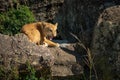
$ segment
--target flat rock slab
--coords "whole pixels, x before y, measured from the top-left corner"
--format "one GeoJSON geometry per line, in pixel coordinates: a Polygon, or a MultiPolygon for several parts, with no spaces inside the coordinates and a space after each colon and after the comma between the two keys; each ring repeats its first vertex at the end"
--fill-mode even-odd
{"type": "Polygon", "coordinates": [[[78,63],[80,62],[78,58],[79,56],[80,58],[80,54],[78,53],[77,52],[74,47],[75,47],[75,43],[63,43],[59,45],[62,47],[58,48],[50,48],[50,50],[54,56],[55,60],[54,58],[55,61],[53,66],[51,68],[53,77],[54,76],[63,76],[74,75],[78,75],[82,73],[83,71],[82,66],[78,63]]]}
{"type": "Polygon", "coordinates": [[[47,47],[43,46],[38,46],[34,44],[29,42],[27,36],[26,36],[23,34],[18,34],[14,36],[12,36],[4,35],[0,34],[0,55],[1,59],[0,57],[1,60],[0,60],[2,64],[6,67],[9,67],[9,69],[11,65],[16,65],[25,64],[27,60],[28,61],[32,64],[35,65],[41,64],[39,65],[43,66],[41,65],[45,66],[48,66],[53,65],[54,61],[54,57],[53,56],[47,47]]]}
{"type": "Polygon", "coordinates": [[[11,36],[0,34],[0,65],[2,65],[8,69],[12,68],[10,67],[12,66],[16,66],[20,67],[22,64],[26,64],[27,61],[31,62],[29,63],[36,66],[48,67],[46,66],[50,67],[52,72],[52,76],[62,76],[73,75],[77,75],[81,74],[83,70],[80,64],[78,64],[79,62],[79,58],[77,58],[81,56],[76,52],[76,51],[74,47],[75,45],[75,43],[67,43],[63,41],[63,43],[61,40],[60,45],[62,47],[46,47],[43,45],[39,45],[39,46],[33,43],[29,42],[27,36],[21,33],[14,36],[11,36]]]}

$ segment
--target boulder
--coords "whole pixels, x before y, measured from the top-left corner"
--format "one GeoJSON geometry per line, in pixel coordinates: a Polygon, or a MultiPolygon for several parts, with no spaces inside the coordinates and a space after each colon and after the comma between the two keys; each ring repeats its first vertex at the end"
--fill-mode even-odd
{"type": "Polygon", "coordinates": [[[118,0],[91,0],[92,1],[88,0],[65,0],[62,7],[61,7],[59,11],[56,15],[54,19],[54,22],[58,22],[59,24],[58,30],[59,34],[61,37],[61,38],[69,40],[70,42],[74,42],[78,41],[74,38],[75,37],[71,35],[71,33],[75,34],[83,43],[89,47],[91,44],[93,31],[94,29],[94,27],[97,21],[99,16],[103,10],[109,7],[115,6],[117,3],[117,5],[120,4],[120,1],[118,0]]]}
{"type": "MultiPolygon", "coordinates": [[[[21,33],[19,34],[14,35],[16,36],[11,36],[0,34],[0,67],[1,65],[3,66],[7,69],[9,70],[13,67],[17,67],[20,71],[20,69],[24,70],[24,66],[28,61],[32,66],[36,66],[37,70],[44,68],[44,69],[48,67],[52,70],[51,71],[52,76],[63,76],[76,75],[80,75],[83,71],[82,67],[79,63],[80,59],[79,61],[80,54],[77,53],[74,47],[75,45],[75,43],[60,43],[61,47],[47,47],[43,45],[37,45],[33,43],[28,40],[27,36],[21,33]]],[[[62,42],[61,40],[60,42],[62,42]]]]}
{"type": "Polygon", "coordinates": [[[69,44],[64,43],[60,45],[63,47],[59,48],[50,48],[50,50],[53,54],[55,59],[53,60],[55,61],[53,66],[51,68],[53,77],[54,76],[68,76],[75,75],[79,75],[83,73],[83,68],[80,64],[80,60],[81,56],[76,50],[75,48],[76,44],[74,43],[69,44]]]}
{"type": "Polygon", "coordinates": [[[94,29],[94,31],[92,45],[91,49],[93,54],[95,55],[95,60],[94,58],[95,65],[97,70],[96,71],[100,73],[98,74],[100,79],[105,80],[112,80],[116,79],[114,80],[120,79],[120,74],[119,76],[120,72],[120,13],[119,15],[120,11],[120,6],[114,6],[109,8],[108,8],[103,11],[98,19],[98,21],[94,29]]]}
{"type": "Polygon", "coordinates": [[[1,63],[6,67],[10,68],[11,65],[16,65],[25,64],[27,60],[28,61],[32,64],[35,65],[41,64],[42,67],[42,65],[45,66],[49,66],[53,64],[54,62],[54,58],[53,56],[47,47],[43,46],[37,46],[36,44],[30,43],[26,35],[25,35],[21,33],[22,34],[18,34],[14,36],[12,36],[4,35],[0,34],[0,55],[1,63]]]}

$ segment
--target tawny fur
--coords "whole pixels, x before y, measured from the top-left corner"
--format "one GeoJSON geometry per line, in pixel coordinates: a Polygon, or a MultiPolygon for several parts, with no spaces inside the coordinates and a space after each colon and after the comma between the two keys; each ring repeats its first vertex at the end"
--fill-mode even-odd
{"type": "Polygon", "coordinates": [[[51,41],[52,40],[50,40],[47,38],[54,37],[58,34],[56,32],[57,28],[57,24],[58,26],[57,22],[55,25],[50,23],[44,22],[37,22],[35,23],[26,24],[22,27],[21,32],[22,32],[27,35],[30,41],[37,44],[37,45],[44,44],[48,44],[48,46],[60,47],[59,46],[59,44],[51,41]]]}

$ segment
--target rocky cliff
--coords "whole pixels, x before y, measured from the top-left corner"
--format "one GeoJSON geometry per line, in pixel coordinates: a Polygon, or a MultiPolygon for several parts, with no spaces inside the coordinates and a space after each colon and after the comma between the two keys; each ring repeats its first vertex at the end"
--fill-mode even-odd
{"type": "MultiPolygon", "coordinates": [[[[4,76],[0,75],[0,79],[11,79],[13,78],[13,74],[12,76],[7,78],[5,76],[8,72],[14,68],[16,68],[18,72],[20,72],[25,71],[26,67],[25,68],[24,64],[25,66],[28,61],[33,67],[34,65],[35,69],[39,71],[40,70],[48,68],[50,69],[52,77],[53,76],[66,76],[77,75],[81,75],[83,72],[83,67],[79,64],[80,62],[80,58],[79,60],[80,54],[74,49],[75,44],[63,43],[59,44],[62,46],[60,48],[56,47],[53,47],[49,48],[43,45],[39,45],[39,46],[33,43],[29,42],[27,36],[21,33],[22,34],[18,34],[14,36],[12,36],[4,35],[0,34],[0,72],[4,66],[5,74],[4,76]]],[[[12,74],[8,74],[9,77],[12,74]]],[[[39,74],[42,72],[38,72],[39,74]]],[[[39,76],[40,78],[40,75],[39,76]]]]}
{"type": "Polygon", "coordinates": [[[65,0],[6,0],[8,1],[4,0],[0,0],[0,12],[4,12],[8,10],[10,10],[8,9],[12,7],[16,8],[17,5],[26,5],[31,9],[34,14],[36,18],[36,20],[43,21],[48,21],[52,22],[52,21],[54,18],[56,14],[57,12],[58,14],[58,11],[62,5],[64,1],[65,0]]]}
{"type": "MultiPolygon", "coordinates": [[[[58,22],[59,26],[58,28],[59,36],[60,38],[65,39],[66,39],[70,42],[76,42],[83,43],[86,47],[90,49],[90,51],[85,51],[85,48],[81,47],[81,45],[76,45],[76,43],[73,43],[62,45],[62,48],[46,48],[42,46],[37,46],[26,41],[24,41],[24,37],[25,36],[20,34],[21,38],[14,36],[16,37],[8,37],[10,36],[4,37],[7,35],[0,35],[1,36],[0,40],[2,41],[0,44],[1,48],[0,49],[2,51],[1,56],[1,64],[9,65],[14,63],[18,63],[20,62],[16,62],[16,58],[22,62],[26,63],[25,62],[26,60],[33,59],[29,61],[31,61],[35,64],[37,63],[41,66],[42,64],[42,66],[46,65],[50,67],[51,67],[53,77],[54,76],[64,76],[64,79],[66,76],[73,75],[78,75],[82,73],[84,73],[87,77],[88,79],[90,70],[89,65],[84,62],[85,59],[89,60],[88,53],[86,52],[91,52],[91,53],[94,57],[93,63],[95,64],[92,70],[92,77],[89,77],[93,80],[119,80],[120,78],[119,73],[120,75],[120,51],[120,47],[119,41],[120,43],[119,37],[120,37],[119,33],[120,33],[119,29],[120,23],[120,1],[118,0],[34,0],[19,0],[20,4],[24,4],[29,6],[36,16],[36,20],[41,20],[53,22],[58,22]],[[19,43],[19,39],[23,41],[19,43]],[[16,41],[19,46],[16,46],[16,41]],[[79,42],[77,38],[77,36],[79,38],[79,42]],[[25,47],[20,47],[22,46],[27,46],[25,47]],[[31,58],[34,56],[36,58],[31,58]],[[30,58],[31,53],[32,57],[30,58]],[[13,57],[13,59],[10,58],[13,57]],[[21,52],[23,51],[24,53],[21,52]],[[48,55],[47,57],[45,56],[48,55]],[[41,61],[42,58],[42,63],[41,61]]],[[[0,11],[3,12],[13,5],[10,0],[6,1],[2,0],[0,2],[0,11]]]]}
{"type": "Polygon", "coordinates": [[[120,72],[120,50],[119,52],[120,48],[120,43],[119,45],[120,39],[120,13],[119,15],[120,11],[120,6],[113,6],[115,7],[111,7],[104,10],[100,15],[98,19],[98,21],[95,28],[94,29],[93,39],[92,46],[93,47],[91,47],[93,54],[94,52],[96,65],[97,71],[100,73],[97,75],[101,76],[99,75],[103,73],[105,74],[100,77],[104,80],[109,80],[116,79],[116,80],[120,78],[119,74],[120,72]],[[114,76],[113,74],[114,72],[114,76]]]}
{"type": "Polygon", "coordinates": [[[63,5],[62,7],[57,14],[54,20],[59,23],[59,29],[58,29],[60,34],[63,39],[66,39],[72,42],[76,41],[76,39],[69,33],[72,33],[78,36],[82,41],[83,42],[88,46],[89,46],[92,39],[92,36],[93,30],[97,22],[100,15],[103,11],[105,9],[109,7],[110,7],[120,4],[120,1],[118,0],[100,0],[102,1],[96,0],[90,0],[92,1],[86,0],[74,0],[68,1],[70,0],[65,0],[63,5]]]}

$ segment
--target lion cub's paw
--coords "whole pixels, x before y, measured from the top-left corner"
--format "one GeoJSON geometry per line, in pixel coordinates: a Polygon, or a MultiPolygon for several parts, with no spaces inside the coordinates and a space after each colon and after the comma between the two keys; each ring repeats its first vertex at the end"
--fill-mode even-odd
{"type": "Polygon", "coordinates": [[[42,44],[47,47],[48,47],[48,44],[46,43],[42,44]]]}
{"type": "Polygon", "coordinates": [[[56,47],[60,47],[60,44],[58,43],[56,43],[56,47]]]}

